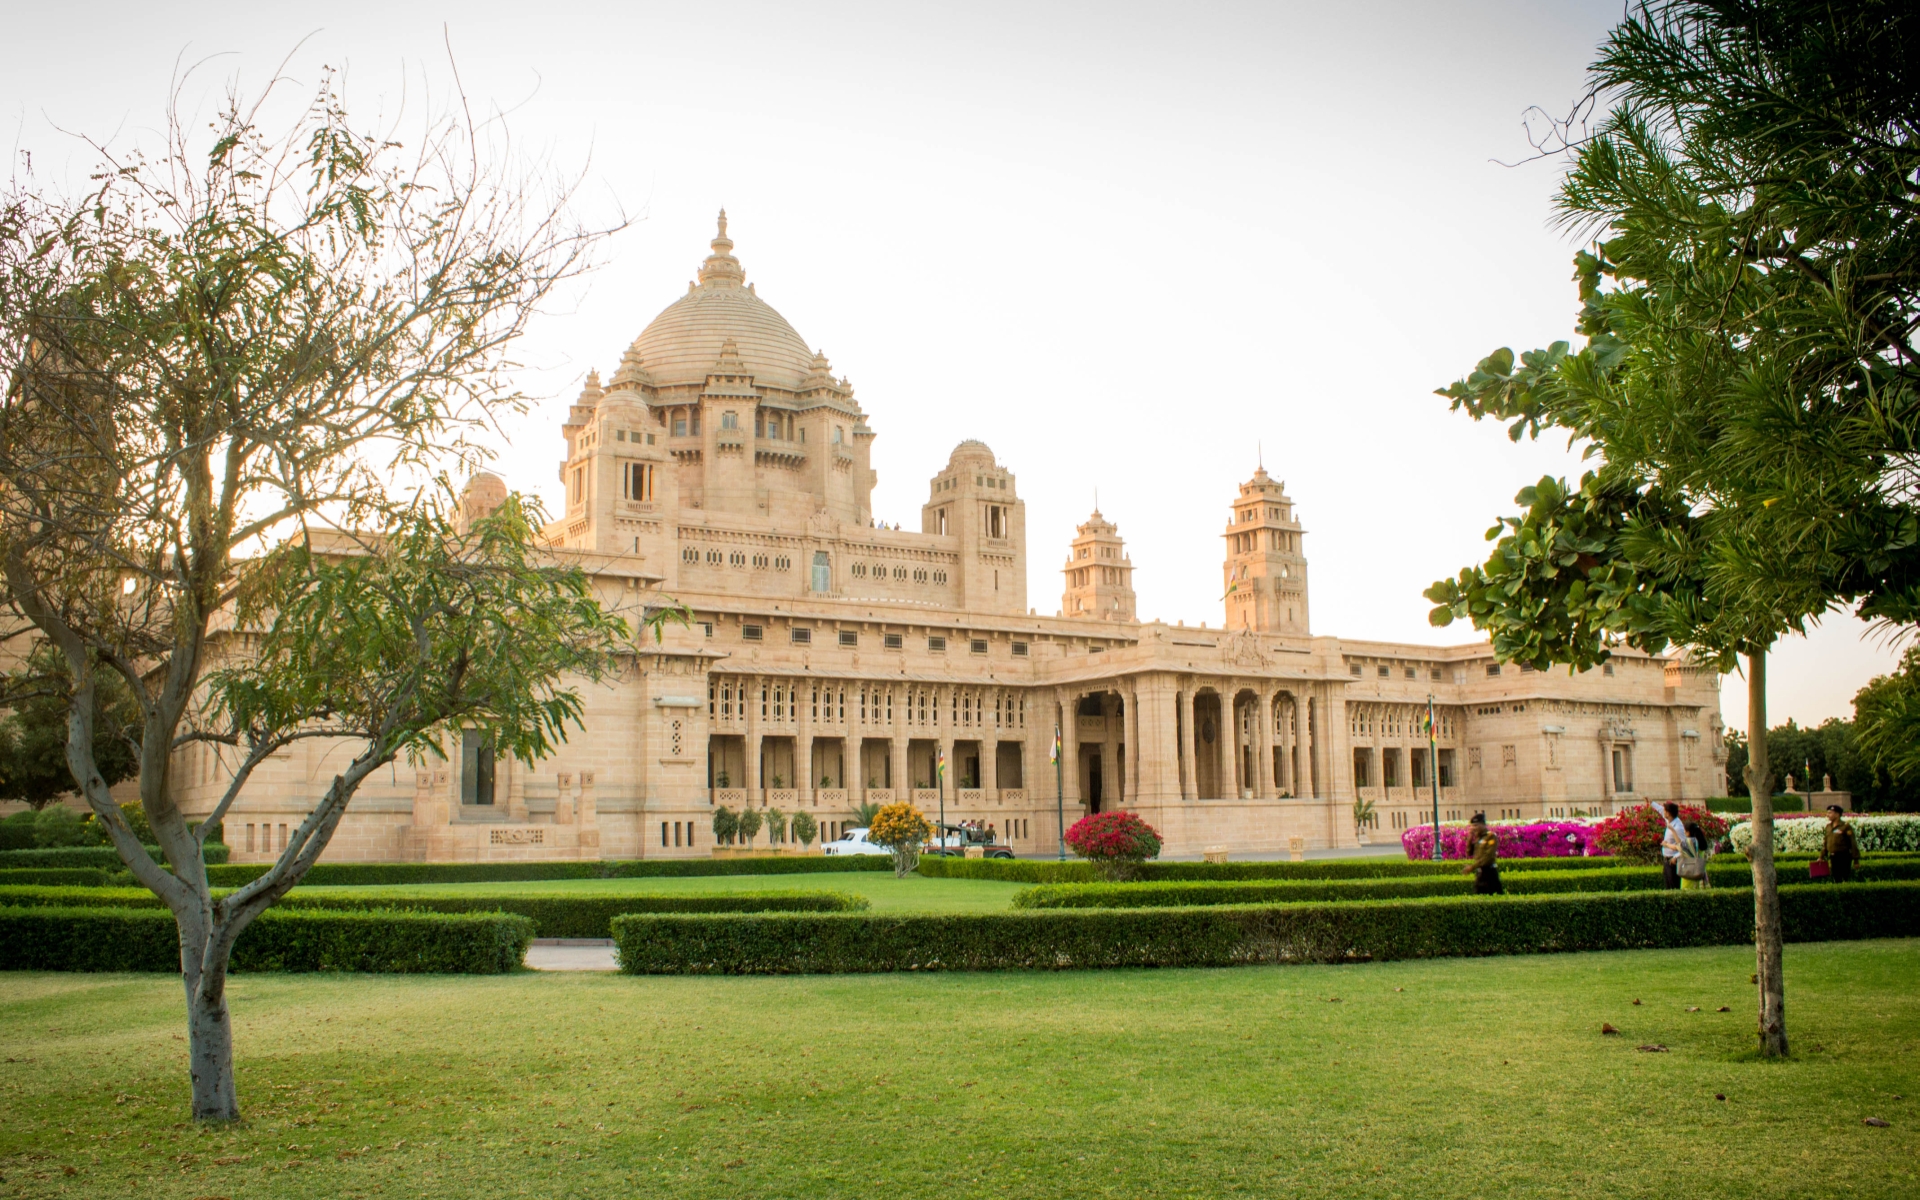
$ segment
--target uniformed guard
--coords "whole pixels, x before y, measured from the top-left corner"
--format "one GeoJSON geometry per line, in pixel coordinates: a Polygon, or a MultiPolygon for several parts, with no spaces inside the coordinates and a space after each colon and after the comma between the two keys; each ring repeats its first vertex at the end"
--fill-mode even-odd
{"type": "Polygon", "coordinates": [[[1467,847],[1470,863],[1466,872],[1474,877],[1476,894],[1501,894],[1504,890],[1497,864],[1497,837],[1488,827],[1484,813],[1475,813],[1470,821],[1467,847]]]}

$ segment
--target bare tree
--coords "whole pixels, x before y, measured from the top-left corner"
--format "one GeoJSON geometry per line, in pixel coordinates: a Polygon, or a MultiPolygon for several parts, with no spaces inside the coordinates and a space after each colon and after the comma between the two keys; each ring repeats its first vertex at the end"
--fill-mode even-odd
{"type": "Polygon", "coordinates": [[[517,502],[463,536],[420,488],[451,462],[478,458],[472,434],[486,422],[524,409],[506,351],[544,300],[583,269],[601,236],[568,215],[569,186],[543,187],[503,166],[502,128],[455,112],[424,121],[418,141],[355,129],[328,74],[300,115],[275,135],[260,128],[272,87],[250,104],[233,91],[204,136],[189,133],[174,93],[164,154],[119,154],[96,144],[103,165],[82,196],[13,181],[0,200],[0,599],[64,658],[69,705],[67,759],[79,789],[137,879],[168,903],[180,927],[196,1118],[237,1118],[224,984],[227,952],[248,921],[297,882],[322,851],[360,780],[397,754],[430,751],[438,723],[477,723],[514,754],[539,754],[578,713],[564,678],[603,673],[625,626],[601,612],[580,572],[535,561],[536,524],[517,502]],[[264,878],[222,900],[210,895],[201,844],[215,820],[191,828],[170,787],[174,752],[196,738],[233,744],[242,762],[215,821],[261,757],[296,737],[352,737],[358,748],[264,878]],[[166,863],[149,856],[110,797],[94,751],[95,696],[110,672],[136,697],[139,798],[166,863]],[[346,554],[317,554],[308,533],[327,520],[375,535],[346,554]],[[235,623],[252,631],[250,653],[208,663],[212,634],[235,623]]]}

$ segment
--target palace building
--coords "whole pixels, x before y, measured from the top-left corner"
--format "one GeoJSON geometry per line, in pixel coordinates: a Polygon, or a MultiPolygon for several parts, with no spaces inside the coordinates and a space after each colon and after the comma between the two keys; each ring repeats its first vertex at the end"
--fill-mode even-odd
{"type": "MultiPolygon", "coordinates": [[[[929,479],[918,530],[876,525],[871,505],[876,430],[849,383],[758,294],[734,254],[724,215],[696,279],[638,335],[606,382],[592,374],[563,424],[565,506],[546,536],[595,575],[604,604],[633,613],[675,601],[694,619],[640,643],[617,681],[584,687],[585,725],[547,762],[498,761],[474,733],[450,737],[448,761],[428,770],[393,770],[361,787],[326,856],[331,862],[707,856],[716,805],[808,811],[830,836],[849,823],[854,803],[902,799],[990,825],[1021,855],[1055,853],[1060,819],[1125,807],[1161,830],[1168,855],[1349,846],[1429,820],[1436,780],[1444,819],[1560,816],[1722,792],[1724,759],[1716,673],[1628,651],[1585,675],[1498,664],[1487,644],[1444,647],[1354,640],[1313,631],[1304,527],[1293,497],[1262,468],[1227,493],[1221,627],[1140,621],[1131,561],[1119,529],[1095,510],[1068,543],[1057,615],[1036,616],[1026,576],[1027,530],[1017,477],[982,441],[963,440],[929,479]],[[1439,712],[1437,751],[1421,728],[1430,695],[1439,712]],[[1356,827],[1355,800],[1372,802],[1372,819],[1356,827]]],[[[332,777],[329,747],[301,742],[262,766],[225,822],[236,862],[274,856],[332,777]]],[[[177,765],[189,811],[209,811],[227,776],[216,752],[191,746],[177,765]]],[[[469,517],[501,502],[507,485],[483,473],[463,496],[469,517]]]]}

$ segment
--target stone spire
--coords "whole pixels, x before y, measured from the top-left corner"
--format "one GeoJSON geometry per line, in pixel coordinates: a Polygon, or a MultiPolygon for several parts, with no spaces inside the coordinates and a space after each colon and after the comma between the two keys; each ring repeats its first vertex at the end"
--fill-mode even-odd
{"type": "Polygon", "coordinates": [[[1065,581],[1062,600],[1062,614],[1070,618],[1122,622],[1135,620],[1136,600],[1131,578],[1133,566],[1117,529],[1098,509],[1096,505],[1087,522],[1078,526],[1063,573],[1065,581]]]}
{"type": "Polygon", "coordinates": [[[744,282],[744,270],[738,260],[731,254],[734,244],[727,234],[727,221],[725,209],[719,211],[717,234],[710,244],[713,253],[702,263],[698,276],[700,286],[740,287],[744,282]]]}

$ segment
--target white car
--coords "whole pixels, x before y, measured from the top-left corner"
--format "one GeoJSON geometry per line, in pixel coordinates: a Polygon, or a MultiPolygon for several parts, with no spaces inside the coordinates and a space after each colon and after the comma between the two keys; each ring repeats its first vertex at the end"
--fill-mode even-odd
{"type": "Polygon", "coordinates": [[[861,827],[848,830],[836,841],[824,843],[822,847],[823,854],[828,856],[843,855],[890,855],[891,850],[869,840],[867,828],[861,827]]]}

